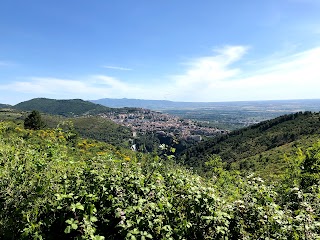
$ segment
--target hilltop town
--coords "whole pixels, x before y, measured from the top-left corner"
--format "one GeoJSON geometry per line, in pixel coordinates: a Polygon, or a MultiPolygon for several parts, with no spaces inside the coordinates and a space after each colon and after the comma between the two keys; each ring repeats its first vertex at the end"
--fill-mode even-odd
{"type": "Polygon", "coordinates": [[[167,114],[153,111],[147,109],[137,108],[136,107],[135,111],[131,111],[120,113],[112,112],[108,112],[100,114],[100,116],[111,120],[118,124],[131,128],[134,136],[138,133],[154,132],[160,134],[164,135],[175,136],[181,139],[190,140],[201,141],[203,137],[210,137],[226,133],[226,131],[222,130],[212,127],[206,127],[200,126],[198,122],[186,119],[181,118],[167,114]]]}

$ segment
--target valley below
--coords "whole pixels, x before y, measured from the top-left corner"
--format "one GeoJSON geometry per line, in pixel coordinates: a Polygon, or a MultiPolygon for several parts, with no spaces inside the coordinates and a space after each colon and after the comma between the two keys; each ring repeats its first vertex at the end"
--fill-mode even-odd
{"type": "Polygon", "coordinates": [[[195,120],[205,126],[211,126],[226,130],[232,130],[241,128],[280,116],[286,114],[304,111],[320,111],[320,99],[300,100],[279,100],[261,101],[217,102],[177,102],[158,100],[121,99],[101,99],[99,100],[92,100],[92,102],[104,105],[110,107],[132,107],[148,109],[165,113],[185,119],[191,120],[195,120]]]}

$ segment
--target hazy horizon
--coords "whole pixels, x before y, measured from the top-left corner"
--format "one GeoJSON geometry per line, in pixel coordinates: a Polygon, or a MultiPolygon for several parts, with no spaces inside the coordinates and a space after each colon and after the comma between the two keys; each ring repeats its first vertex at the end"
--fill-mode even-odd
{"type": "Polygon", "coordinates": [[[16,105],[17,104],[23,102],[29,101],[33,99],[43,99],[64,100],[72,100],[77,99],[87,101],[97,101],[106,99],[115,100],[127,100],[132,101],[130,100],[147,101],[166,101],[176,103],[228,103],[247,102],[270,102],[274,101],[275,102],[279,102],[284,101],[282,102],[291,101],[320,101],[320,98],[308,99],[282,99],[258,100],[230,101],[219,101],[207,102],[193,101],[195,102],[187,101],[176,101],[161,99],[148,99],[128,98],[109,98],[91,99],[71,98],[56,98],[38,97],[34,97],[36,98],[26,99],[12,104],[3,102],[0,102],[0,104],[16,105]]]}

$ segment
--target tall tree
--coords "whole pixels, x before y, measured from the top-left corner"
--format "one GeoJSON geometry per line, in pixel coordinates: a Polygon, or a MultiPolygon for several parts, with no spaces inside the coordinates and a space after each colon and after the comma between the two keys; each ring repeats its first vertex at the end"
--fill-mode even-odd
{"type": "Polygon", "coordinates": [[[38,130],[44,127],[45,124],[44,123],[41,118],[39,111],[33,110],[30,115],[28,115],[26,119],[24,121],[24,127],[27,129],[38,130]]]}

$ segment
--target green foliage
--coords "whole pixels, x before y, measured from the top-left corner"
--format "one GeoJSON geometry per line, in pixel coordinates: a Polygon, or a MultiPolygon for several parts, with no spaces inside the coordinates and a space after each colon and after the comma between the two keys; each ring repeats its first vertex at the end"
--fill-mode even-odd
{"type": "MultiPolygon", "coordinates": [[[[201,171],[205,169],[204,163],[208,155],[217,154],[221,157],[223,161],[230,163],[251,158],[255,156],[263,155],[264,153],[293,142],[312,135],[317,137],[320,133],[320,113],[301,112],[293,114],[286,115],[238,130],[234,131],[229,134],[207,140],[187,149],[178,157],[183,163],[200,170],[201,171]]],[[[241,168],[250,169],[255,162],[243,162],[241,168]]]]}
{"type": "Polygon", "coordinates": [[[44,114],[43,118],[47,126],[51,128],[54,128],[62,122],[68,123],[72,124],[74,130],[79,136],[105,142],[116,146],[129,148],[129,142],[132,137],[132,134],[130,129],[126,127],[119,125],[115,123],[110,120],[95,116],[85,117],[67,118],[59,116],[45,115],[44,114]]]}
{"type": "Polygon", "coordinates": [[[138,138],[134,140],[137,146],[138,151],[146,153],[149,152],[157,151],[160,144],[160,141],[156,134],[152,133],[148,133],[144,134],[139,134],[138,138]]]}
{"type": "Polygon", "coordinates": [[[24,114],[19,111],[13,109],[7,108],[3,109],[0,109],[0,120],[4,121],[8,121],[23,122],[24,116],[24,114]]]}
{"type": "Polygon", "coordinates": [[[229,169],[235,169],[240,171],[244,174],[249,174],[253,172],[260,176],[266,180],[276,180],[280,178],[285,174],[289,173],[293,174],[300,171],[301,156],[304,156],[305,151],[319,140],[319,134],[313,134],[311,135],[304,136],[299,139],[287,144],[258,153],[254,155],[229,164],[229,169]],[[292,162],[294,158],[296,163],[292,162]],[[298,151],[300,154],[296,155],[298,151]]]}
{"type": "MultiPolygon", "coordinates": [[[[226,171],[219,156],[211,156],[207,162],[207,167],[214,171],[215,178],[205,179],[170,161],[174,149],[166,146],[161,146],[162,151],[160,156],[150,156],[123,150],[101,142],[79,138],[73,143],[73,126],[68,122],[55,129],[41,130],[35,131],[21,128],[12,122],[0,122],[0,239],[7,239],[316,239],[320,237],[319,221],[320,191],[318,183],[304,189],[296,181],[297,187],[287,184],[284,190],[280,188],[281,183],[266,184],[262,179],[252,176],[242,177],[226,171]]],[[[293,165],[305,164],[313,168],[306,159],[305,153],[301,152],[302,161],[292,162],[293,165]]],[[[310,157],[317,158],[317,147],[308,150],[310,157]]],[[[290,179],[298,178],[305,173],[314,173],[307,168],[290,179]]]]}
{"type": "Polygon", "coordinates": [[[12,105],[6,104],[1,104],[0,102],[0,108],[10,108],[11,106],[12,105]]]}
{"type": "Polygon", "coordinates": [[[30,111],[34,109],[44,113],[63,116],[68,117],[75,117],[80,116],[95,115],[109,112],[118,113],[132,113],[138,110],[135,108],[111,108],[80,99],[72,99],[62,100],[43,98],[35,98],[18,104],[11,107],[14,109],[26,111],[30,111]]]}
{"type": "Polygon", "coordinates": [[[221,157],[218,155],[213,155],[208,157],[208,161],[205,162],[205,166],[207,167],[206,171],[214,176],[215,178],[220,176],[224,171],[224,169],[226,165],[226,163],[222,161],[221,157]]]}
{"type": "Polygon", "coordinates": [[[303,162],[302,167],[302,187],[306,189],[307,188],[316,184],[319,184],[320,178],[320,142],[318,142],[312,147],[307,150],[306,156],[303,162]]]}
{"type": "Polygon", "coordinates": [[[30,111],[35,109],[41,112],[51,114],[67,116],[71,116],[89,114],[94,114],[109,111],[110,108],[79,99],[63,100],[59,100],[43,98],[36,98],[28,101],[22,102],[12,107],[15,109],[27,111],[30,111]]]}
{"type": "Polygon", "coordinates": [[[39,130],[44,127],[45,124],[44,123],[42,120],[41,116],[39,112],[35,110],[34,110],[25,118],[24,122],[24,126],[26,129],[39,130]]]}

